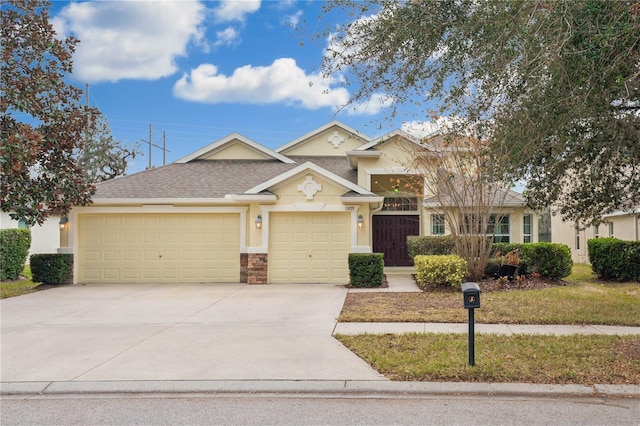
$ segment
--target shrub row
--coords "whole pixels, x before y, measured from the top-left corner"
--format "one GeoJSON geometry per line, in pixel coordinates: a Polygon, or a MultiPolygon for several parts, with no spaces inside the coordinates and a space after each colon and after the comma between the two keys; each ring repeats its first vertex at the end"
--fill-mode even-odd
{"type": "Polygon", "coordinates": [[[383,284],[384,268],[383,253],[350,253],[348,258],[350,277],[350,282],[351,286],[360,288],[373,287],[379,287],[383,284]]]}
{"type": "Polygon", "coordinates": [[[32,275],[32,281],[48,284],[62,284],[69,283],[72,276],[73,254],[34,254],[30,256],[30,263],[32,275]]]}
{"type": "Polygon", "coordinates": [[[636,241],[625,241],[614,238],[596,238],[587,241],[588,251],[588,256],[594,272],[599,278],[603,279],[621,281],[640,281],[640,242],[636,241]]]}
{"type": "Polygon", "coordinates": [[[23,270],[25,265],[31,243],[31,232],[27,229],[0,229],[0,280],[15,280],[19,277],[23,270]]]}

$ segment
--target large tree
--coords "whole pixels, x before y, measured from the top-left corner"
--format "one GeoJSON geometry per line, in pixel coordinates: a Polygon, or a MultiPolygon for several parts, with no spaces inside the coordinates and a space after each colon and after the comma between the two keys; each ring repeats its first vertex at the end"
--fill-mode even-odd
{"type": "Polygon", "coordinates": [[[331,0],[325,12],[344,8],[352,13],[352,20],[345,26],[329,28],[330,44],[323,67],[327,74],[342,73],[344,84],[355,90],[352,102],[365,101],[382,92],[393,98],[392,116],[409,106],[423,118],[445,115],[455,116],[462,129],[483,124],[483,133],[502,154],[508,145],[509,158],[494,169],[507,180],[524,179],[527,183],[526,197],[532,207],[554,206],[564,218],[578,221],[584,225],[600,222],[603,213],[640,205],[640,1],[563,0],[417,0],[402,2],[391,0],[331,0]]]}
{"type": "Polygon", "coordinates": [[[102,115],[95,120],[95,125],[88,131],[82,148],[78,149],[76,156],[77,163],[82,169],[86,179],[90,182],[95,183],[111,179],[125,174],[130,160],[132,160],[141,153],[137,144],[126,146],[114,138],[106,120],[102,115]]]}
{"type": "Polygon", "coordinates": [[[48,16],[49,3],[41,0],[1,0],[1,44],[2,64],[0,70],[0,121],[1,125],[0,166],[2,173],[0,184],[1,200],[1,209],[12,213],[15,218],[21,218],[31,224],[42,223],[50,214],[67,214],[73,206],[86,205],[95,191],[94,186],[86,177],[74,158],[78,149],[82,148],[86,133],[90,130],[98,111],[81,105],[82,90],[67,83],[64,77],[72,72],[72,56],[77,39],[70,37],[60,40],[56,38],[48,16]]]}

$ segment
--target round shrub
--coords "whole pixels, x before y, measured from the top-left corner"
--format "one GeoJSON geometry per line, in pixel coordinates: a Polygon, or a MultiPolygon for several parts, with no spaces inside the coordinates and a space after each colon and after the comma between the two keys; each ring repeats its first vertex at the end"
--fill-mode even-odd
{"type": "Polygon", "coordinates": [[[463,281],[467,274],[467,263],[464,259],[457,255],[419,255],[414,258],[414,264],[416,271],[416,278],[420,287],[424,289],[430,286],[450,286],[456,288],[460,288],[463,281]]]}
{"type": "Polygon", "coordinates": [[[523,258],[526,259],[527,265],[531,272],[539,274],[543,277],[555,279],[563,278],[571,274],[573,263],[570,250],[568,246],[563,244],[542,242],[531,244],[524,244],[521,249],[523,258]]]}

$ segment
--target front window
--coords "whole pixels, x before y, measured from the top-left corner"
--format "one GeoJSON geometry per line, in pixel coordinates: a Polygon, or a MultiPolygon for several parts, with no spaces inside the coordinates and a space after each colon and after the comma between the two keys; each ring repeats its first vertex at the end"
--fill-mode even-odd
{"type": "Polygon", "coordinates": [[[523,217],[523,242],[526,243],[531,243],[532,229],[531,231],[532,215],[530,214],[525,214],[523,217]]]}
{"type": "Polygon", "coordinates": [[[609,237],[612,238],[614,237],[614,224],[615,223],[611,222],[607,225],[609,225],[609,237]]]}
{"type": "Polygon", "coordinates": [[[434,235],[444,235],[445,233],[445,218],[444,214],[432,214],[431,217],[431,234],[434,235]]]}
{"type": "Polygon", "coordinates": [[[418,199],[415,197],[386,197],[383,204],[382,211],[418,211],[418,199]]]}
{"type": "Polygon", "coordinates": [[[19,219],[18,224],[18,229],[29,229],[29,227],[25,220],[23,219],[19,219]]]}
{"type": "Polygon", "coordinates": [[[508,243],[510,242],[510,219],[509,215],[491,215],[490,218],[488,228],[488,234],[493,234],[493,242],[497,243],[501,242],[508,243]]]}
{"type": "MultiPolygon", "coordinates": [[[[510,243],[510,216],[507,214],[503,215],[491,214],[487,224],[486,234],[493,237],[493,242],[503,242],[510,243]]],[[[472,233],[475,231],[482,232],[482,222],[476,219],[475,215],[465,215],[464,219],[467,232],[472,233]]],[[[461,225],[460,233],[465,233],[465,231],[461,225]]]]}
{"type": "Polygon", "coordinates": [[[575,248],[576,250],[580,250],[580,229],[578,224],[576,224],[575,231],[575,248]]]}

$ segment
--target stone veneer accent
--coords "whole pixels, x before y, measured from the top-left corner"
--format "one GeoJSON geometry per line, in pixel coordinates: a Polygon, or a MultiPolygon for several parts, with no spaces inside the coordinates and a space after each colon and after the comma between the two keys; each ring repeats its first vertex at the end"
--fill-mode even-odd
{"type": "Polygon", "coordinates": [[[268,266],[268,255],[265,253],[248,253],[247,270],[247,284],[267,284],[268,266]]]}
{"type": "Polygon", "coordinates": [[[248,253],[241,253],[240,256],[240,283],[247,283],[248,281],[248,253]]]}

